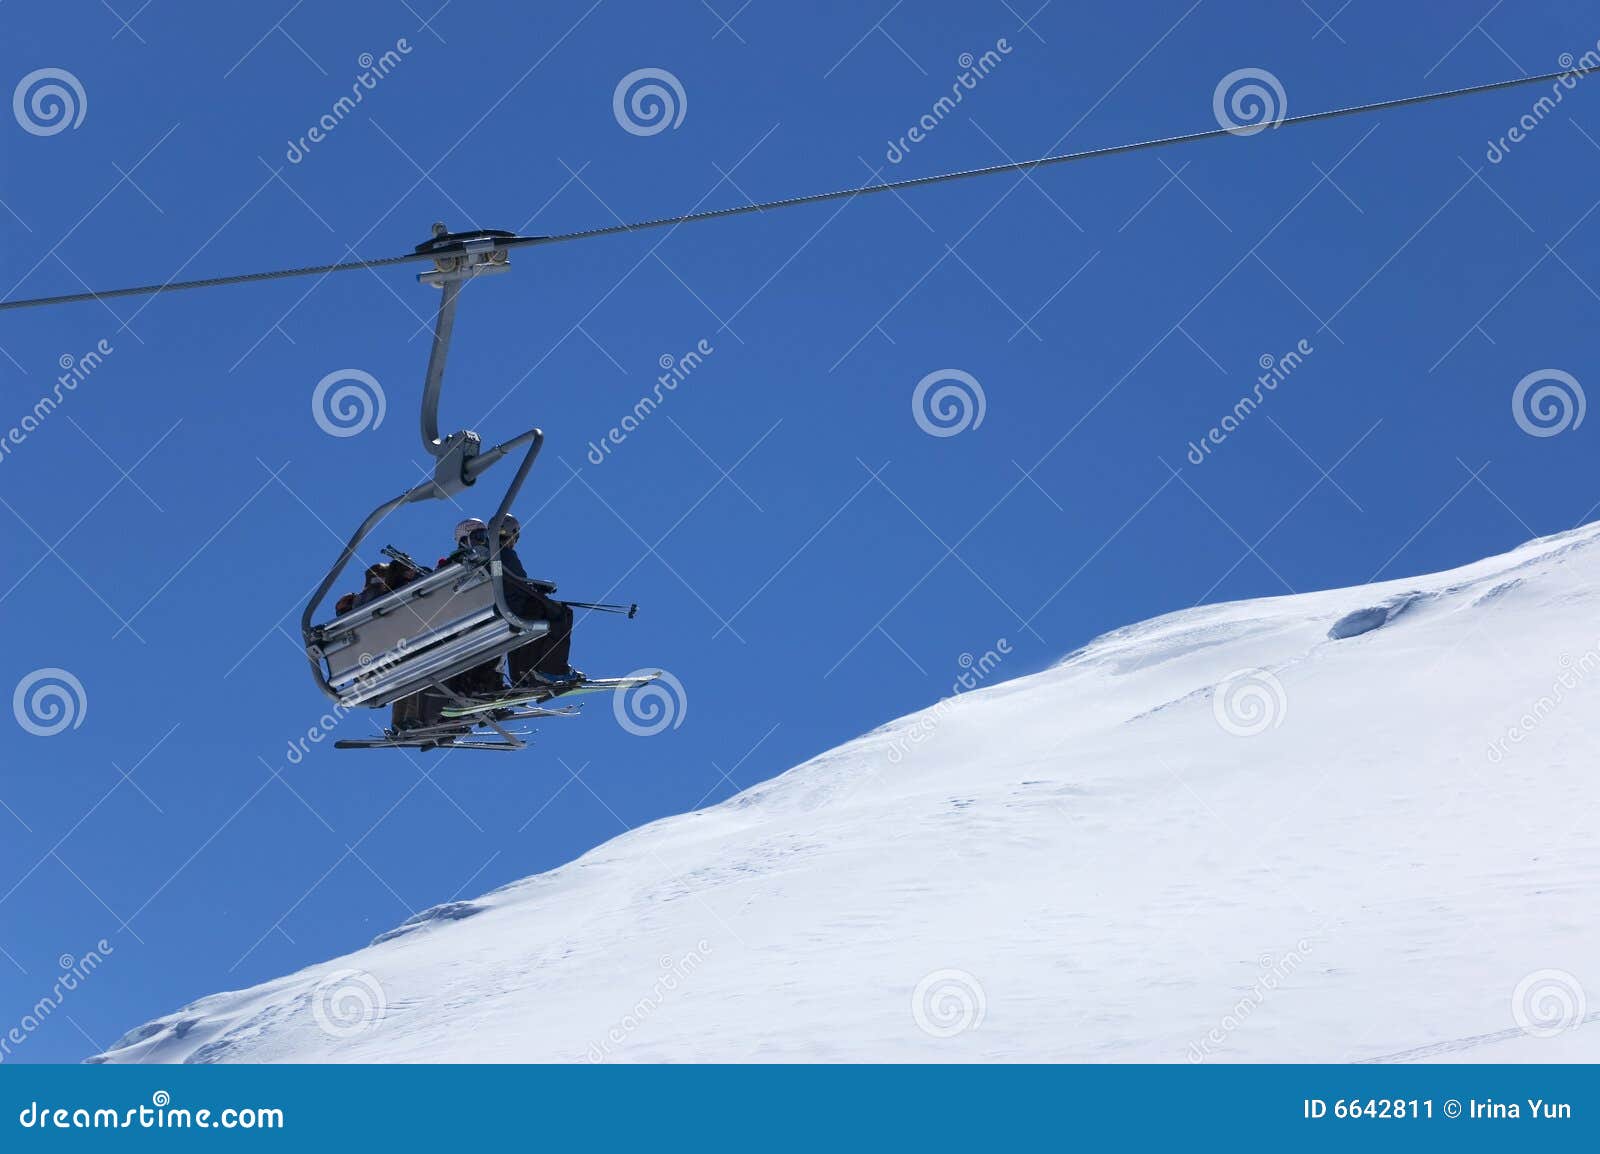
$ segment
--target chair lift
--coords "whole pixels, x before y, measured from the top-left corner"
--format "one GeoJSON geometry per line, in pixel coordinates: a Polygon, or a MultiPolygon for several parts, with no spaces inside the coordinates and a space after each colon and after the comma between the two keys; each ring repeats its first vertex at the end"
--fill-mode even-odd
{"type": "MultiPolygon", "coordinates": [[[[498,242],[515,234],[494,230],[453,233],[436,223],[432,238],[415,249],[434,258],[434,265],[417,280],[442,289],[420,412],[423,445],[435,460],[433,477],[380,505],[363,522],[306,605],[300,625],[317,688],[345,708],[378,708],[433,687],[462,702],[443,682],[549,632],[547,622],[521,619],[508,605],[500,547],[500,528],[543,445],[543,432],[535,427],[487,450],[472,430],[439,435],[438,413],[445,363],[461,286],[475,277],[509,270],[508,250],[498,242]],[[313,622],[318,609],[369,533],[392,512],[412,502],[450,498],[473,485],[487,469],[526,445],[526,452],[488,527],[487,553],[442,568],[320,625],[313,622]]],[[[453,747],[511,750],[526,748],[522,736],[504,728],[499,720],[567,713],[535,707],[526,711],[475,714],[474,718],[386,734],[382,740],[337,742],[336,747],[453,747]],[[498,741],[464,741],[478,724],[494,729],[498,741]]]]}

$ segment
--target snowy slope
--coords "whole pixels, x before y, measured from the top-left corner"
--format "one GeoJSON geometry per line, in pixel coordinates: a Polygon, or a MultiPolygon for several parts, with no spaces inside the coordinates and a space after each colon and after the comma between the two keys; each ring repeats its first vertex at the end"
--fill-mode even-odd
{"type": "Polygon", "coordinates": [[[439,910],[353,954],[241,992],[218,994],[131,1032],[100,1061],[929,1060],[1600,1060],[1600,932],[1591,909],[1599,882],[1600,524],[1444,574],[1344,590],[1193,609],[1113,632],[1043,673],[978,688],[868,734],[716,807],[642,827],[559,869],[439,910]]]}

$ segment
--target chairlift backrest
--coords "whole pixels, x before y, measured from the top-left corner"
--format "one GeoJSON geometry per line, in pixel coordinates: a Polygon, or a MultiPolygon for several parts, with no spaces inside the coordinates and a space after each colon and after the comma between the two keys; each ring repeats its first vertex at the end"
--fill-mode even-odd
{"type": "Polygon", "coordinates": [[[497,657],[549,630],[544,622],[514,624],[499,613],[493,578],[486,563],[450,565],[320,626],[319,654],[327,684],[345,707],[385,705],[497,657]]]}

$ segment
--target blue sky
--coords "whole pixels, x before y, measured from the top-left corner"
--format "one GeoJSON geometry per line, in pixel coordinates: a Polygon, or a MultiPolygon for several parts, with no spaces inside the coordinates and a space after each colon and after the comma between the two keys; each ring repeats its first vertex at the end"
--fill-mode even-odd
{"type": "MultiPolygon", "coordinates": [[[[410,268],[5,314],[0,323],[6,425],[53,391],[61,362],[108,343],[103,362],[0,460],[0,690],[59,668],[83,685],[76,725],[47,737],[0,725],[0,1032],[51,991],[60,963],[108,942],[111,955],[7,1060],[76,1060],[155,1014],[358,947],[416,910],[561,864],[630,826],[717,800],[950,691],[966,657],[1009,648],[998,677],[1039,670],[1105,629],[1205,601],[1267,596],[1439,570],[1593,518],[1600,498],[1592,420],[1547,437],[1525,433],[1511,406],[1519,381],[1555,369],[1592,385],[1600,279],[1594,248],[1600,107],[1584,80],[1493,164],[1486,155],[1544,91],[1529,89],[894,195],[515,254],[513,273],[470,286],[457,324],[442,421],[498,439],[539,423],[549,442],[523,498],[526,562],[572,596],[638,600],[639,618],[583,620],[573,661],[595,675],[663,667],[683,685],[675,728],[640,738],[598,701],[515,757],[287,752],[323,712],[295,636],[302,599],[367,510],[421,476],[415,413],[435,297],[410,268]],[[343,438],[322,431],[311,408],[317,382],[345,368],[372,374],[386,397],[383,423],[343,438]],[[977,383],[984,417],[955,435],[929,436],[912,411],[918,382],[957,370],[977,383]],[[661,361],[704,343],[705,362],[598,465],[587,453],[653,386],[661,361]],[[1304,341],[1302,362],[1197,465],[1186,458],[1262,372],[1304,341]]],[[[0,129],[0,227],[8,298],[396,253],[427,237],[429,224],[559,232],[1213,127],[1217,84],[1239,68],[1271,72],[1292,114],[1556,69],[1600,37],[1581,4],[1164,3],[1085,10],[1063,4],[502,4],[177,7],[113,0],[8,9],[0,80],[62,68],[82,86],[82,122],[40,135],[11,116],[0,129]],[[653,133],[627,132],[612,107],[619,81],[643,67],[668,71],[682,88],[681,121],[653,133]],[[1010,51],[894,163],[886,156],[978,57],[1004,40],[1010,51]],[[386,49],[409,48],[322,140],[287,155],[386,49]]],[[[378,537],[432,559],[461,512],[440,504],[410,508],[378,537]]],[[[464,510],[486,514],[498,494],[492,472],[464,510]]]]}

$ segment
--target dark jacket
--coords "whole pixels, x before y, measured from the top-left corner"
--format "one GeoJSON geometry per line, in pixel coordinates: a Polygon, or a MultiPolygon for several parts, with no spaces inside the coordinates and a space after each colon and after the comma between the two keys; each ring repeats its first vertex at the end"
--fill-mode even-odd
{"type": "MultiPolygon", "coordinates": [[[[366,569],[363,589],[358,593],[346,597],[353,597],[352,608],[370,603],[411,582],[416,576],[408,567],[398,562],[378,563],[366,569]]],[[[340,598],[340,604],[344,604],[344,598],[340,598]]]]}
{"type": "Polygon", "coordinates": [[[500,558],[505,576],[505,588],[508,605],[517,616],[530,620],[551,620],[559,615],[562,606],[547,595],[556,589],[552,583],[529,578],[525,568],[514,548],[507,546],[500,549],[500,558]]]}

